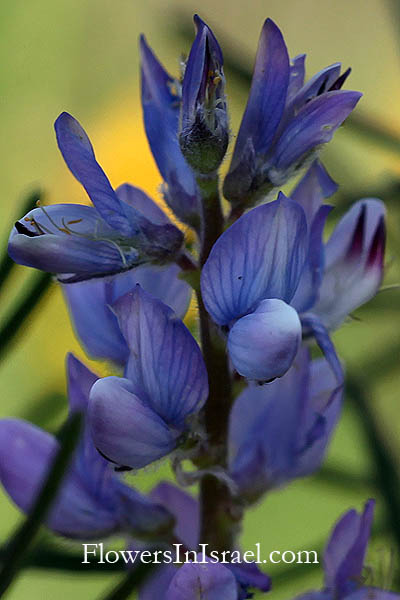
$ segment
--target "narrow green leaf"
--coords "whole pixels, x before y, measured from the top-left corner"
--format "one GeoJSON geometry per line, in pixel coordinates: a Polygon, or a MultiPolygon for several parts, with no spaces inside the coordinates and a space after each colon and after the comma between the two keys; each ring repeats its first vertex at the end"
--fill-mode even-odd
{"type": "MultiPolygon", "coordinates": [[[[15,265],[14,261],[10,258],[8,254],[7,249],[5,249],[2,257],[0,260],[0,290],[8,278],[12,270],[15,265]]],[[[36,206],[37,202],[41,199],[42,194],[40,190],[35,190],[26,197],[26,198],[21,204],[21,209],[18,213],[17,218],[21,218],[36,206]]],[[[11,230],[11,223],[10,228],[11,230]]]]}
{"type": "Polygon", "coordinates": [[[27,293],[22,296],[5,322],[0,328],[0,361],[3,359],[6,351],[17,335],[19,333],[27,318],[42,298],[49,287],[52,280],[52,275],[48,273],[37,273],[31,277],[32,282],[27,293]]]}

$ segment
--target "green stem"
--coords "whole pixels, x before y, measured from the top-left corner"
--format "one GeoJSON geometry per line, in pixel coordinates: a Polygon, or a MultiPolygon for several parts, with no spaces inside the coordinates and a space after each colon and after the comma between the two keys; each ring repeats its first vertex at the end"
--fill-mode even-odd
{"type": "Polygon", "coordinates": [[[48,514],[60,488],[78,442],[81,430],[82,418],[81,413],[76,413],[70,419],[64,428],[60,447],[51,464],[48,475],[41,489],[27,518],[18,529],[7,545],[4,553],[5,559],[0,574],[0,598],[4,595],[16,576],[40,527],[48,514]]]}
{"type": "MultiPolygon", "coordinates": [[[[205,408],[205,423],[208,445],[208,466],[227,466],[227,443],[229,416],[232,400],[231,380],[225,346],[215,326],[211,321],[204,305],[200,289],[197,293],[202,348],[209,379],[209,395],[205,408]]],[[[200,489],[201,523],[200,542],[207,544],[210,550],[222,551],[232,549],[236,532],[241,515],[227,485],[211,474],[202,478],[200,489]]],[[[201,266],[205,263],[213,245],[223,231],[224,223],[218,187],[218,179],[216,175],[208,177],[198,177],[198,183],[202,194],[203,206],[203,228],[200,258],[201,266]]]]}
{"type": "Polygon", "coordinates": [[[52,275],[47,273],[40,273],[32,276],[33,283],[30,288],[27,294],[25,294],[17,304],[15,308],[4,324],[0,327],[0,360],[5,357],[5,353],[9,346],[14,340],[17,334],[19,333],[27,318],[42,298],[49,286],[52,280],[52,275]]]}
{"type": "Polygon", "coordinates": [[[200,257],[201,266],[203,266],[207,259],[213,245],[221,234],[223,232],[224,222],[218,185],[218,174],[212,174],[205,176],[198,175],[197,182],[201,192],[202,198],[203,224],[202,229],[202,243],[200,257]]]}

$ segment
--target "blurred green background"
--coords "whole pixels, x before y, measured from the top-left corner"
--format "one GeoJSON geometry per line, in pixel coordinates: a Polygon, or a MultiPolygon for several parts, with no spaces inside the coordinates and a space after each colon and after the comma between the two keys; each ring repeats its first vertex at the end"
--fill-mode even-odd
{"type": "MultiPolygon", "coordinates": [[[[24,196],[38,185],[46,191],[46,202],[87,202],[82,188],[71,178],[57,150],[51,123],[65,109],[78,118],[92,138],[99,161],[115,186],[128,180],[157,197],[160,178],[152,160],[143,131],[139,95],[138,36],[142,31],[170,71],[176,72],[180,53],[188,50],[192,14],[198,11],[220,37],[226,57],[248,71],[251,67],[262,22],[268,16],[274,19],[283,31],[292,56],[306,51],[308,76],[336,60],[354,69],[347,87],[365,92],[357,113],[366,122],[383,131],[393,141],[374,139],[355,123],[343,126],[323,154],[324,163],[342,188],[334,200],[338,216],[354,198],[381,194],[389,204],[389,244],[385,284],[399,283],[400,147],[400,94],[400,5],[379,0],[268,0],[218,0],[203,0],[201,5],[191,0],[149,0],[145,3],[123,0],[12,0],[0,4],[0,168],[1,176],[0,233],[3,247],[24,196]]],[[[274,493],[247,515],[242,540],[245,550],[260,541],[266,551],[277,549],[320,548],[337,516],[352,506],[360,507],[370,495],[378,498],[378,529],[369,557],[375,584],[382,584],[393,542],[390,532],[382,535],[383,501],[371,482],[373,467],[359,416],[348,401],[322,474],[274,493]]],[[[0,416],[21,416],[53,430],[65,416],[64,389],[64,356],[70,349],[85,360],[69,324],[67,313],[58,286],[54,283],[25,322],[15,340],[0,357],[1,397],[0,416]]],[[[357,375],[373,401],[371,407],[395,461],[400,465],[399,354],[400,345],[399,290],[383,291],[335,335],[335,341],[349,373],[357,375]]],[[[97,599],[122,576],[118,574],[53,571],[27,569],[9,592],[11,600],[50,598],[97,599]]],[[[321,571],[305,565],[292,574],[278,566],[268,571],[278,576],[270,599],[289,598],[321,583],[321,571]]],[[[0,300],[0,320],[5,323],[18,299],[25,295],[32,273],[18,266],[0,300]]],[[[226,69],[233,132],[237,130],[247,91],[244,79],[233,68],[226,69]]],[[[2,491],[0,495],[0,545],[5,541],[21,517],[2,491]]],[[[130,478],[139,488],[147,489],[169,471],[162,465],[130,478]]],[[[67,552],[77,549],[72,543],[58,542],[67,552]]],[[[107,365],[96,365],[97,371],[107,372],[107,365]]]]}

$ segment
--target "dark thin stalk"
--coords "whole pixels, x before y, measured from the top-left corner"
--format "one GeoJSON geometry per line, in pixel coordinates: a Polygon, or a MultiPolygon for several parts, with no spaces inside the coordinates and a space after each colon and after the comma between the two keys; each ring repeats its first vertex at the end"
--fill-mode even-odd
{"type": "Polygon", "coordinates": [[[198,268],[192,257],[189,253],[183,252],[177,256],[176,262],[180,268],[184,271],[194,271],[198,268]]]}
{"type": "Polygon", "coordinates": [[[201,265],[205,263],[213,245],[216,241],[223,231],[224,222],[218,186],[218,174],[213,174],[209,176],[198,176],[197,181],[202,197],[203,222],[202,243],[200,259],[201,265]]]}
{"type": "Polygon", "coordinates": [[[135,588],[139,587],[151,573],[154,574],[158,567],[154,565],[154,563],[147,564],[141,563],[138,567],[131,569],[127,575],[122,580],[112,591],[102,597],[102,600],[124,600],[130,597],[135,588]]]}
{"type": "Polygon", "coordinates": [[[0,574],[0,598],[4,595],[18,573],[34,539],[47,515],[54,501],[62,483],[80,436],[82,417],[81,413],[75,413],[65,425],[59,450],[51,463],[48,475],[40,492],[36,499],[28,517],[17,530],[9,542],[4,552],[5,559],[0,574]]]}
{"type": "Polygon", "coordinates": [[[14,309],[0,329],[0,361],[3,359],[6,351],[17,335],[25,323],[27,318],[42,298],[49,287],[52,280],[52,275],[47,273],[40,273],[32,276],[32,283],[29,290],[17,303],[14,309]]]}
{"type": "Polygon", "coordinates": [[[383,431],[375,416],[374,412],[371,407],[371,403],[368,392],[365,390],[356,377],[352,376],[347,378],[347,390],[353,404],[358,412],[359,418],[362,425],[370,453],[375,465],[376,475],[376,479],[386,507],[387,517],[387,523],[397,547],[397,550],[400,556],[400,479],[398,470],[394,458],[388,445],[383,431]]]}
{"type": "MultiPolygon", "coordinates": [[[[1,259],[0,260],[0,290],[8,278],[12,270],[15,265],[14,261],[9,257],[7,250],[5,250],[1,259]]],[[[18,213],[18,218],[22,217],[35,207],[37,203],[40,199],[42,194],[39,190],[35,190],[25,199],[21,206],[21,209],[18,213]]]]}
{"type": "MultiPolygon", "coordinates": [[[[229,417],[232,401],[231,383],[225,346],[215,327],[211,322],[203,302],[200,289],[197,289],[201,344],[209,378],[209,395],[205,408],[205,423],[207,434],[208,447],[207,466],[225,466],[227,461],[227,438],[229,417]]],[[[209,545],[209,549],[218,551],[229,550],[233,547],[241,512],[237,508],[228,487],[213,475],[205,475],[202,480],[200,486],[201,525],[200,541],[209,545]]],[[[203,211],[203,226],[200,258],[201,266],[205,263],[213,245],[223,231],[224,223],[218,186],[217,175],[208,177],[198,177],[198,184],[202,195],[203,211]]]]}

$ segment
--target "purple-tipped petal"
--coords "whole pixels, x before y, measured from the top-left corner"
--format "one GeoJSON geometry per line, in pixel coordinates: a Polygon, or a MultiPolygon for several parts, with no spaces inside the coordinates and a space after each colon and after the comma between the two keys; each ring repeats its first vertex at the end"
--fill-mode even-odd
{"type": "Polygon", "coordinates": [[[134,468],[141,468],[166,455],[175,448],[179,433],[171,430],[158,414],[133,393],[132,385],[129,380],[116,377],[107,377],[96,382],[91,391],[88,416],[91,426],[93,441],[98,450],[109,460],[119,465],[134,468]]]}
{"type": "Polygon", "coordinates": [[[373,297],[377,292],[381,284],[383,276],[385,241],[385,208],[382,202],[374,199],[366,199],[358,202],[348,211],[336,227],[326,246],[324,275],[320,289],[318,301],[312,310],[329,329],[336,329],[350,313],[373,297]]]}
{"type": "MultiPolygon", "coordinates": [[[[238,590],[236,581],[234,576],[230,570],[222,564],[207,562],[206,564],[186,563],[179,569],[169,585],[165,598],[165,600],[197,600],[200,598],[206,600],[238,600],[238,590]]],[[[197,560],[201,560],[200,553],[197,560]]]]}
{"type": "Polygon", "coordinates": [[[177,83],[163,68],[148,45],[143,35],[140,39],[142,104],[145,128],[150,147],[160,172],[167,185],[165,199],[178,218],[189,225],[198,224],[200,211],[199,196],[194,174],[181,153],[178,140],[179,116],[181,100],[177,87],[177,83]]]}
{"type": "Polygon", "coordinates": [[[187,312],[191,295],[191,287],[178,277],[180,270],[176,264],[164,267],[152,266],[143,266],[117,275],[110,279],[99,279],[73,284],[64,285],[63,289],[77,335],[91,357],[109,359],[124,366],[130,352],[118,325],[118,321],[111,307],[115,301],[126,293],[133,290],[137,284],[172,308],[179,318],[183,318],[187,312]]]}
{"type": "Polygon", "coordinates": [[[135,228],[128,218],[125,208],[117,196],[104,172],[96,160],[92,145],[86,133],[77,121],[65,111],[56,119],[55,128],[59,148],[68,167],[76,179],[82,184],[100,215],[110,226],[125,236],[135,234],[135,228]]]}
{"type": "Polygon", "coordinates": [[[336,130],[350,114],[361,97],[360,93],[356,92],[339,90],[330,92],[317,97],[307,103],[289,123],[281,135],[274,152],[274,168],[278,171],[284,171],[292,167],[314,148],[331,140],[336,130]]]}
{"type": "Polygon", "coordinates": [[[305,258],[307,242],[307,230],[304,212],[300,205],[280,194],[276,201],[252,209],[221,235],[213,247],[201,274],[201,287],[205,306],[215,322],[221,325],[225,325],[254,310],[260,301],[267,298],[281,299],[288,303],[293,297],[298,285],[305,258]]]}
{"type": "Polygon", "coordinates": [[[234,169],[241,160],[242,154],[248,139],[251,138],[256,153],[264,154],[268,151],[282,116],[285,105],[289,81],[290,64],[286,46],[281,32],[271,19],[267,19],[264,23],[259,42],[250,92],[247,104],[240,127],[235,147],[230,171],[234,169]]]}
{"type": "Polygon", "coordinates": [[[325,585],[331,591],[341,597],[356,589],[357,583],[361,577],[373,519],[375,500],[369,500],[365,505],[363,513],[359,515],[354,509],[347,512],[339,521],[334,528],[326,548],[324,555],[325,585]]]}
{"type": "MultiPolygon", "coordinates": [[[[7,492],[16,504],[25,512],[29,511],[43,483],[51,463],[59,447],[57,440],[52,436],[27,422],[11,419],[5,419],[0,422],[0,479],[7,492]]],[[[51,529],[60,534],[68,537],[82,539],[97,537],[111,533],[118,528],[118,516],[114,507],[107,504],[99,494],[93,495],[91,486],[79,475],[73,464],[68,473],[46,522],[51,529]]]]}
{"type": "Polygon", "coordinates": [[[137,286],[134,291],[125,295],[114,304],[113,308],[118,319],[121,330],[130,349],[130,355],[125,374],[133,383],[133,389],[139,396],[144,393],[147,404],[167,423],[182,429],[186,417],[202,407],[208,395],[208,384],[207,373],[201,352],[195,340],[181,321],[177,319],[170,308],[137,286]]]}
{"type": "Polygon", "coordinates": [[[251,380],[260,381],[269,381],[277,377],[281,377],[290,367],[298,351],[301,341],[301,322],[295,309],[278,299],[270,299],[262,301],[254,312],[239,319],[233,326],[229,333],[228,342],[228,352],[233,365],[241,375],[251,380]]]}

